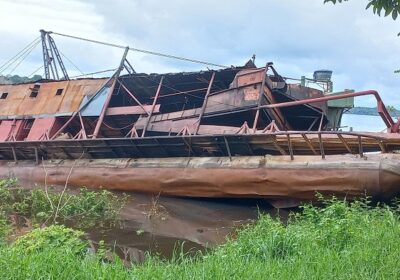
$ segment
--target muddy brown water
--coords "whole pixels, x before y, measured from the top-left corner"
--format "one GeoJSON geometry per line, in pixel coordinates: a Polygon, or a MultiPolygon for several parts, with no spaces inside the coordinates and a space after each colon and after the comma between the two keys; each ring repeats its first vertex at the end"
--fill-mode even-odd
{"type": "Polygon", "coordinates": [[[158,255],[163,258],[171,258],[176,251],[191,254],[211,248],[226,241],[227,236],[235,231],[238,227],[255,221],[260,213],[269,213],[274,216],[278,215],[284,219],[288,216],[288,212],[271,208],[266,202],[261,200],[195,199],[153,196],[135,193],[128,193],[128,201],[120,214],[119,221],[115,227],[109,228],[95,228],[87,230],[88,237],[95,244],[102,240],[126,261],[142,262],[147,252],[158,255]]]}
{"type": "MultiPolygon", "coordinates": [[[[190,255],[224,243],[229,235],[242,226],[256,221],[260,213],[267,213],[273,216],[286,220],[289,212],[285,210],[272,208],[265,200],[243,199],[210,199],[167,197],[135,193],[113,191],[117,196],[127,195],[127,201],[120,214],[114,227],[95,227],[84,230],[93,247],[97,247],[102,239],[108,248],[127,262],[141,262],[145,259],[146,253],[154,254],[169,260],[176,252],[182,252],[190,255]]],[[[20,182],[24,188],[33,188],[38,186],[24,182],[20,182]]],[[[52,186],[53,191],[61,191],[64,186],[52,186]]],[[[77,193],[79,188],[68,188],[68,192],[77,193]]]]}

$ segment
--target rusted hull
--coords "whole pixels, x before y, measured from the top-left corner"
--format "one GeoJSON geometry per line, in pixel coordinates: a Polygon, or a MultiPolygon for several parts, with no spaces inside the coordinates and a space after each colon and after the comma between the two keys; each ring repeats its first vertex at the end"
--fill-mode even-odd
{"type": "Polygon", "coordinates": [[[271,201],[288,200],[314,200],[316,192],[324,194],[350,198],[367,195],[383,199],[389,199],[400,193],[400,155],[392,154],[373,154],[362,158],[353,155],[339,156],[327,156],[325,160],[315,156],[298,156],[292,161],[289,156],[239,157],[177,158],[85,160],[71,161],[48,161],[38,165],[32,162],[19,162],[18,164],[7,162],[0,163],[0,177],[12,176],[26,182],[44,185],[46,170],[48,184],[63,185],[72,169],[68,182],[70,186],[85,186],[91,188],[104,188],[116,190],[139,192],[172,196],[195,197],[235,197],[264,198],[271,201]]]}

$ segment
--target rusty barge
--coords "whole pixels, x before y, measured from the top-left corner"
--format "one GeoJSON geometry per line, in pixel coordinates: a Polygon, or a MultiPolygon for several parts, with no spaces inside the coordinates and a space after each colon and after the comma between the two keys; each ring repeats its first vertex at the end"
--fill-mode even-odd
{"type": "Polygon", "coordinates": [[[378,198],[389,199],[400,193],[400,154],[395,153],[400,147],[399,121],[394,121],[376,91],[356,92],[352,91],[334,92],[328,71],[315,72],[313,81],[324,84],[324,90],[307,87],[304,78],[298,83],[291,83],[277,72],[271,62],[258,69],[251,59],[245,66],[186,73],[148,74],[136,73],[127,59],[128,46],[119,66],[109,78],[69,78],[50,32],[42,31],[42,43],[46,78],[35,82],[0,86],[0,177],[16,177],[21,180],[42,184],[64,184],[67,179],[70,185],[140,192],[174,196],[201,197],[240,197],[263,198],[279,206],[314,199],[316,192],[331,195],[354,197],[367,194],[378,198]],[[354,98],[366,95],[375,97],[379,114],[388,129],[385,133],[341,131],[341,118],[344,110],[352,107],[354,98]],[[57,69],[64,74],[60,79],[57,69]]]}

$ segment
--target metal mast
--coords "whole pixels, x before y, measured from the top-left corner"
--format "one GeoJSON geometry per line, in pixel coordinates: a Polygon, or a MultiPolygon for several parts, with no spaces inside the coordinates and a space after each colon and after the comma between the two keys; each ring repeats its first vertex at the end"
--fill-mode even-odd
{"type": "Polygon", "coordinates": [[[46,79],[65,80],[69,80],[69,77],[61,57],[54,40],[50,35],[51,33],[44,30],[40,30],[41,34],[42,46],[43,57],[45,76],[46,79]],[[62,73],[63,77],[61,79],[59,76],[59,69],[62,73]]]}

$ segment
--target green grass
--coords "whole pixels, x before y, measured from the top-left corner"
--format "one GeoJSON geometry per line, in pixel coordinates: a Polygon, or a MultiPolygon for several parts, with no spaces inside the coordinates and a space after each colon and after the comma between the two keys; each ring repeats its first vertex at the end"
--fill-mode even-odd
{"type": "MultiPolygon", "coordinates": [[[[149,257],[145,263],[127,268],[119,261],[107,262],[99,255],[87,253],[82,254],[80,250],[65,250],[63,243],[69,240],[65,238],[61,245],[53,246],[54,242],[45,247],[40,230],[29,237],[29,244],[35,244],[36,240],[41,240],[37,250],[14,249],[19,243],[0,246],[0,279],[213,279],[400,279],[400,230],[399,211],[397,207],[370,207],[361,201],[349,204],[343,201],[331,200],[324,203],[323,207],[318,208],[311,205],[305,206],[301,214],[293,214],[285,225],[267,215],[261,215],[257,223],[243,228],[223,245],[206,253],[191,257],[177,253],[173,260],[167,261],[154,257],[149,257]]],[[[59,233],[66,229],[49,229],[45,235],[51,240],[59,238],[59,233]],[[56,230],[55,238],[48,234],[56,230]]],[[[74,245],[78,235],[72,235],[74,245]]]]}

